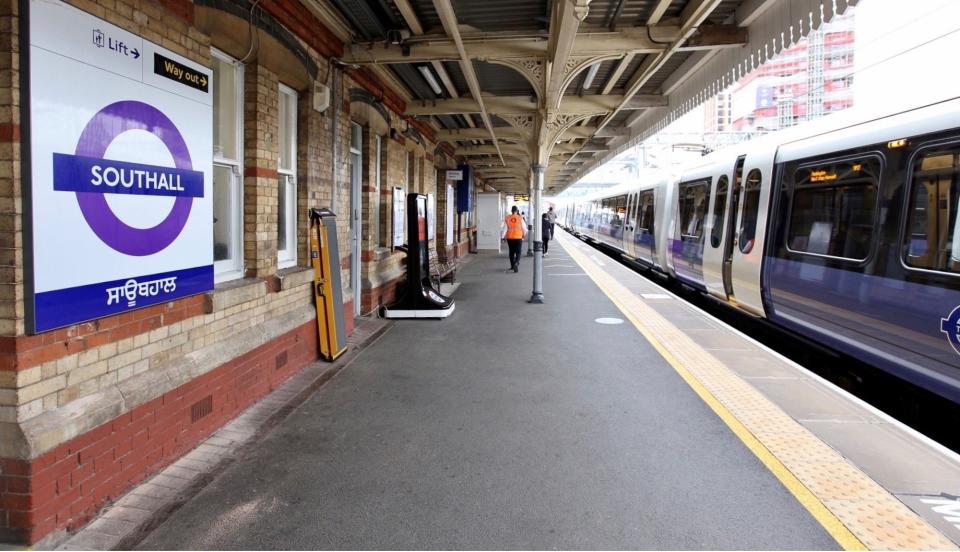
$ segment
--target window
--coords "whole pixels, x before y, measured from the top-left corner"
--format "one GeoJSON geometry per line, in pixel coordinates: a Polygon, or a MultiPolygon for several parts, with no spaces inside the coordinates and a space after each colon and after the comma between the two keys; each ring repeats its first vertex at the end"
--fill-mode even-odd
{"type": "Polygon", "coordinates": [[[385,238],[380,234],[381,222],[381,166],[382,144],[382,137],[377,134],[374,138],[374,150],[373,154],[374,168],[374,183],[373,203],[371,210],[373,214],[371,221],[371,230],[372,234],[375,238],[377,247],[385,247],[385,238]]]}
{"type": "Polygon", "coordinates": [[[281,83],[279,90],[279,138],[278,185],[278,268],[284,268],[295,265],[297,261],[297,207],[296,168],[297,114],[297,92],[281,83]]]}
{"type": "Polygon", "coordinates": [[[722,175],[718,180],[714,209],[713,226],[711,233],[711,244],[713,248],[717,248],[721,245],[722,241],[724,225],[724,219],[727,201],[729,183],[726,175],[722,175]]]}
{"type": "Polygon", "coordinates": [[[955,145],[947,148],[926,152],[918,157],[913,168],[913,177],[910,192],[907,230],[904,247],[905,261],[908,266],[919,268],[955,273],[960,273],[960,227],[957,223],[957,204],[960,199],[960,152],[955,145]]]}
{"type": "Polygon", "coordinates": [[[648,233],[653,233],[654,227],[654,190],[648,190],[640,193],[639,207],[637,224],[638,228],[648,233]]]}
{"type": "Polygon", "coordinates": [[[679,214],[681,239],[685,241],[698,241],[702,238],[703,224],[707,207],[707,194],[708,180],[702,180],[694,182],[681,183],[679,187],[679,214]]]}
{"type": "Polygon", "coordinates": [[[612,200],[609,198],[605,198],[601,200],[600,223],[602,225],[609,225],[611,219],[612,209],[612,200]]]}
{"type": "Polygon", "coordinates": [[[610,200],[613,206],[611,226],[618,231],[623,227],[626,211],[627,195],[622,195],[610,200]]]}
{"type": "Polygon", "coordinates": [[[214,148],[213,171],[213,196],[214,258],[215,280],[219,282],[241,277],[243,273],[242,222],[242,183],[241,170],[243,163],[242,155],[243,101],[243,65],[218,51],[212,50],[211,67],[213,74],[213,144],[214,148]]]}
{"type": "Polygon", "coordinates": [[[753,169],[748,173],[744,188],[744,195],[739,236],[739,247],[741,252],[748,255],[753,249],[759,212],[760,195],[762,180],[762,175],[759,169],[753,169]]]}
{"type": "Polygon", "coordinates": [[[794,190],[787,247],[792,251],[861,261],[868,257],[873,241],[874,224],[880,168],[880,162],[876,157],[858,160],[823,163],[798,169],[794,176],[794,190]]]}

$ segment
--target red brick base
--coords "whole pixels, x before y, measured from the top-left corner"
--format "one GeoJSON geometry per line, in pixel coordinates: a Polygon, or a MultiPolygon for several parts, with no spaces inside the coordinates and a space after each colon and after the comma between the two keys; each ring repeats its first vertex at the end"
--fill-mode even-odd
{"type": "Polygon", "coordinates": [[[0,459],[0,542],[33,544],[55,530],[74,529],[89,521],[100,508],[189,451],[212,433],[309,363],[318,358],[318,340],[316,322],[310,322],[223,365],[32,460],[0,459]],[[209,412],[192,421],[191,410],[196,414],[209,412]],[[191,409],[204,401],[203,407],[191,409]]]}
{"type": "Polygon", "coordinates": [[[363,289],[361,293],[362,309],[363,312],[370,312],[382,305],[387,305],[393,302],[397,299],[399,290],[406,281],[406,275],[404,274],[372,289],[363,289]]]}

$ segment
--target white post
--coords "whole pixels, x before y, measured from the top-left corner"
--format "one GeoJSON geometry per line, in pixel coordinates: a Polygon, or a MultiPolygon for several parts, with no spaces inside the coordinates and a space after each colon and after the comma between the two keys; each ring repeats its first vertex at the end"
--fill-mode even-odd
{"type": "Polygon", "coordinates": [[[542,223],[540,219],[541,197],[544,181],[545,166],[541,165],[533,165],[533,180],[530,201],[530,210],[533,227],[532,231],[533,239],[533,290],[529,302],[536,304],[543,303],[542,268],[543,250],[542,223]]]}

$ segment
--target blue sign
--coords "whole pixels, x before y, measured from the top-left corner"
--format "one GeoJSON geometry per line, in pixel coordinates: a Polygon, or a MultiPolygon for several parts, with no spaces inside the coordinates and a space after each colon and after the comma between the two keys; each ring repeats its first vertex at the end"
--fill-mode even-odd
{"type": "Polygon", "coordinates": [[[53,153],[53,186],[56,191],[192,197],[203,197],[204,180],[202,172],[193,170],[159,166],[59,153],[53,153]]]}
{"type": "Polygon", "coordinates": [[[38,332],[81,322],[117,314],[135,308],[145,307],[204,292],[211,289],[214,277],[212,265],[98,283],[35,294],[36,314],[35,325],[38,332]]]}

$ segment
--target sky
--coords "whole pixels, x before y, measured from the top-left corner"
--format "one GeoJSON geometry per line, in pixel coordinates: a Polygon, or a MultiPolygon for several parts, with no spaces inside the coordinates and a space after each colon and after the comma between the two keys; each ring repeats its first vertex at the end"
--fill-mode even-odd
{"type": "MultiPolygon", "coordinates": [[[[927,104],[950,97],[960,96],[960,71],[955,60],[960,48],[960,0],[861,0],[854,8],[856,41],[853,87],[855,106],[859,109],[891,112],[927,104]]],[[[677,141],[691,141],[688,134],[702,130],[703,112],[699,106],[650,139],[662,142],[677,141]]],[[[624,160],[634,154],[628,151],[588,174],[579,183],[586,185],[616,181],[630,174],[624,160]]]]}

